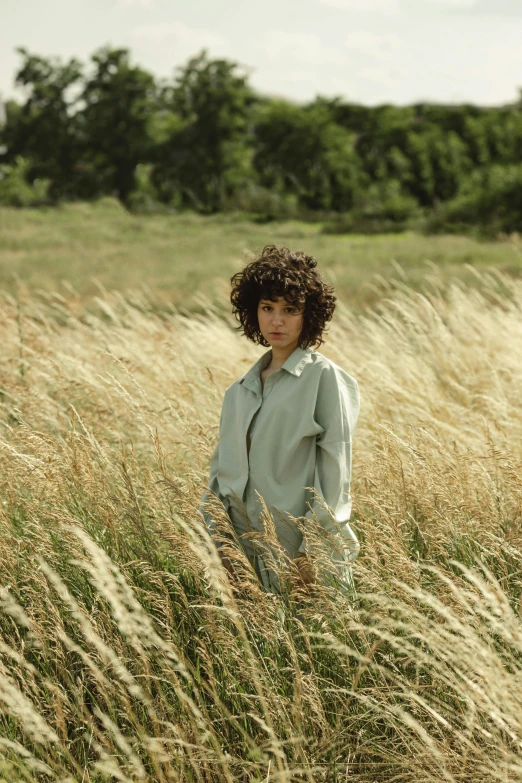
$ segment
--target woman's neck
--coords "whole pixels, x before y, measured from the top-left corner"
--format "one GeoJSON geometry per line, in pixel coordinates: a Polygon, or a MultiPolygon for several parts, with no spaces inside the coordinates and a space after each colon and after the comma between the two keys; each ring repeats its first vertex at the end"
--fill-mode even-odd
{"type": "Polygon", "coordinates": [[[282,366],[288,358],[294,351],[297,347],[297,343],[288,346],[282,347],[276,347],[272,346],[271,360],[268,365],[267,369],[271,369],[275,370],[282,366]]]}

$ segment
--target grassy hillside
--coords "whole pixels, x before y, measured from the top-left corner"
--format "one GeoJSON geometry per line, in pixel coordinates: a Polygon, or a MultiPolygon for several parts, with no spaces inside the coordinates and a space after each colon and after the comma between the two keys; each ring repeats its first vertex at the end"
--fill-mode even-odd
{"type": "Polygon", "coordinates": [[[259,225],[224,216],[202,218],[195,215],[165,216],[130,216],[117,202],[107,199],[93,205],[85,204],[69,205],[57,210],[19,210],[0,208],[0,287],[23,295],[29,290],[58,291],[68,298],[68,285],[73,287],[83,302],[99,294],[101,288],[122,291],[141,288],[158,308],[173,304],[198,309],[196,292],[213,296],[227,290],[228,278],[244,264],[246,254],[259,251],[266,243],[285,244],[315,255],[328,278],[335,283],[339,296],[358,309],[381,298],[381,280],[406,273],[409,284],[418,287],[432,273],[433,265],[442,270],[444,281],[457,277],[472,283],[475,277],[466,264],[481,269],[487,266],[518,275],[522,269],[521,247],[516,240],[492,243],[480,243],[470,238],[455,236],[424,237],[414,234],[368,236],[354,235],[335,236],[322,234],[320,225],[293,222],[259,225]]]}
{"type": "MultiPolygon", "coordinates": [[[[354,440],[353,523],[363,546],[354,567],[357,600],[345,594],[326,561],[319,561],[319,582],[312,598],[291,592],[287,565],[279,573],[288,590],[280,600],[261,592],[247,563],[236,554],[243,590],[234,594],[200,524],[197,507],[214,445],[223,391],[261,352],[231,330],[232,319],[213,315],[216,303],[198,294],[203,315],[161,314],[117,292],[100,294],[97,311],[84,309],[80,298],[25,294],[22,306],[9,294],[0,301],[0,776],[7,781],[283,782],[505,783],[522,779],[522,694],[521,558],[522,554],[522,281],[482,274],[479,290],[452,283],[448,276],[458,257],[480,251],[499,266],[517,257],[509,245],[480,246],[458,239],[323,237],[311,226],[273,229],[184,218],[140,219],[78,207],[51,215],[1,212],[4,282],[14,264],[33,285],[53,289],[64,276],[87,298],[96,290],[84,275],[87,262],[108,289],[144,283],[174,299],[239,267],[242,252],[271,239],[302,240],[346,286],[323,351],[358,379],[363,407],[354,440]],[[401,280],[381,286],[379,309],[361,311],[347,307],[354,295],[341,258],[359,258],[350,267],[361,290],[374,271],[390,268],[390,247],[419,274],[421,254],[448,251],[440,275],[432,271],[431,293],[420,297],[401,280]]],[[[226,289],[219,288],[220,308],[226,309],[226,289]]]]}

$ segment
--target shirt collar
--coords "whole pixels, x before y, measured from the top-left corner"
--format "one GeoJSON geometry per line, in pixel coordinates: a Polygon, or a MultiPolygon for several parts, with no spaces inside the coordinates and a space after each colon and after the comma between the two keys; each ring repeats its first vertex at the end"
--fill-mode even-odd
{"type": "MultiPolygon", "coordinates": [[[[272,356],[272,350],[270,347],[239,380],[240,383],[257,392],[261,393],[260,382],[260,372],[267,367],[271,360],[272,356]]],[[[297,347],[290,355],[279,369],[284,370],[293,375],[299,377],[307,363],[312,362],[312,349],[308,348],[305,349],[297,347]]]]}

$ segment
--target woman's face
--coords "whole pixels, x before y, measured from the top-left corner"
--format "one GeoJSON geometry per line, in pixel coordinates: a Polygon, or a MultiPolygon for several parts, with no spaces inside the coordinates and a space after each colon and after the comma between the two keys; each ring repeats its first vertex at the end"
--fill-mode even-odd
{"type": "Polygon", "coordinates": [[[281,296],[275,300],[261,299],[258,305],[258,320],[261,333],[270,346],[287,348],[291,346],[297,347],[298,340],[303,324],[303,310],[295,308],[281,296]]]}

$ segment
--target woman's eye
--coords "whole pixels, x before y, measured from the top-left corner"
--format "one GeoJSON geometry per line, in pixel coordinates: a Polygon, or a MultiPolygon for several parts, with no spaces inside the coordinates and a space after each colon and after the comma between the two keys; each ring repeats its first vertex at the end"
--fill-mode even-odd
{"type": "MultiPolygon", "coordinates": [[[[288,313],[293,314],[298,314],[299,311],[298,310],[294,308],[288,307],[289,308],[285,308],[288,313]]],[[[266,305],[261,308],[264,310],[270,310],[273,308],[270,306],[266,305]]]]}

